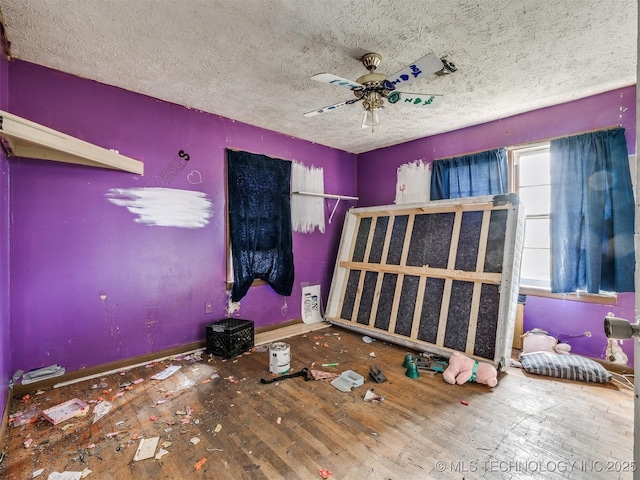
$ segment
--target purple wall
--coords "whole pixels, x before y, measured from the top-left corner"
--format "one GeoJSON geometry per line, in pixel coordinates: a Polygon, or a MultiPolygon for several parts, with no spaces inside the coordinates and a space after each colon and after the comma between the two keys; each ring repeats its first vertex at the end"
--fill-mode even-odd
{"type": "MultiPolygon", "coordinates": [[[[629,153],[635,153],[636,120],[635,85],[583,99],[534,111],[519,115],[370,152],[360,155],[358,161],[358,186],[359,206],[392,204],[395,198],[396,172],[399,166],[420,159],[426,162],[477,151],[523,144],[618,125],[625,128],[629,153]]],[[[604,359],[607,341],[603,331],[603,317],[609,312],[632,321],[635,319],[634,294],[621,294],[617,306],[605,306],[553,299],[528,297],[525,307],[524,327],[526,331],[535,327],[543,328],[553,335],[567,336],[591,331],[593,336],[567,339],[575,353],[604,359]]],[[[629,360],[627,365],[633,365],[633,342],[627,341],[622,347],[629,360]]]]}
{"type": "MultiPolygon", "coordinates": [[[[11,259],[12,369],[27,370],[57,363],[71,371],[202,340],[206,324],[226,316],[225,267],[226,258],[225,205],[225,148],[229,147],[295,161],[324,169],[326,192],[354,195],[356,191],[356,156],[226,119],[72,76],[17,60],[9,68],[10,112],[144,162],[145,176],[52,162],[23,159],[10,159],[12,215],[11,259]],[[155,177],[172,163],[181,149],[191,156],[187,166],[170,184],[170,188],[203,191],[212,203],[213,214],[205,228],[192,229],[152,226],[134,222],[134,215],[108,201],[105,195],[110,188],[158,187],[155,177]],[[204,304],[212,300],[214,314],[205,315],[204,304]],[[198,176],[188,176],[194,169],[200,173],[202,182],[193,184],[198,176]]],[[[266,286],[254,287],[241,302],[240,317],[255,321],[256,328],[300,318],[301,285],[320,283],[326,300],[346,207],[342,201],[332,225],[327,223],[326,233],[295,234],[293,238],[296,274],[293,295],[285,299],[266,286]]],[[[324,207],[330,212],[334,202],[327,200],[324,207]]]]}
{"type": "MultiPolygon", "coordinates": [[[[0,418],[3,418],[8,394],[8,379],[12,377],[10,361],[10,324],[9,289],[9,165],[3,149],[0,148],[0,281],[0,418]]],[[[4,54],[4,46],[0,46],[0,109],[7,110],[8,102],[8,61],[4,54]]]]}
{"type": "MultiPolygon", "coordinates": [[[[219,117],[18,61],[8,63],[0,63],[0,104],[4,110],[145,162],[145,176],[46,161],[0,158],[0,190],[3,200],[0,216],[0,238],[9,238],[8,199],[11,203],[12,227],[10,249],[11,273],[9,290],[6,240],[0,243],[5,250],[0,268],[0,374],[6,379],[17,369],[27,370],[57,363],[71,371],[202,340],[206,323],[225,317],[225,148],[229,147],[291,160],[324,169],[326,192],[360,196],[359,206],[393,203],[397,167],[420,158],[426,161],[486,149],[529,142],[619,124],[626,127],[630,153],[635,151],[635,87],[631,87],[581,100],[360,155],[359,157],[219,117]],[[203,229],[148,226],[134,221],[135,215],[107,200],[106,193],[113,188],[157,187],[156,176],[170,165],[181,149],[191,156],[188,165],[170,184],[170,188],[202,191],[212,203],[213,215],[203,229]],[[189,183],[191,170],[200,172],[202,183],[189,183]],[[215,313],[204,314],[204,303],[212,300],[215,313]]],[[[258,328],[299,318],[301,286],[320,283],[326,301],[346,206],[343,201],[325,234],[293,234],[296,280],[292,297],[279,297],[268,286],[254,287],[241,303],[240,317],[254,320],[258,328]]],[[[569,339],[575,352],[603,359],[606,346],[601,319],[609,310],[624,318],[634,319],[633,294],[621,295],[619,306],[602,306],[529,297],[525,310],[525,330],[538,326],[558,335],[574,335],[589,330],[594,336],[569,339]]],[[[0,387],[0,406],[4,408],[5,386],[0,387]]],[[[624,344],[631,365],[632,346],[624,344]]],[[[328,216],[334,201],[325,201],[328,216]]]]}

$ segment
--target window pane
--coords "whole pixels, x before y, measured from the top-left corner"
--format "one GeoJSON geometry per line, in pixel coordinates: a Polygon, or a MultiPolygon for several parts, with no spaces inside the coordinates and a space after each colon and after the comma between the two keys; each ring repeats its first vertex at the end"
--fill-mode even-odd
{"type": "Polygon", "coordinates": [[[543,186],[521,187],[519,190],[520,201],[524,204],[526,215],[550,214],[550,185],[541,185],[543,186]]]}
{"type": "Polygon", "coordinates": [[[526,186],[550,184],[550,161],[548,149],[542,151],[529,152],[518,154],[519,164],[519,182],[521,187],[526,186]]]}
{"type": "Polygon", "coordinates": [[[534,219],[528,218],[526,220],[525,235],[524,248],[537,248],[550,249],[550,219],[546,218],[534,219]]]}
{"type": "Polygon", "coordinates": [[[521,270],[521,282],[524,286],[531,283],[526,280],[543,281],[547,284],[550,284],[550,250],[544,249],[538,249],[524,248],[521,270]]]}
{"type": "Polygon", "coordinates": [[[518,182],[517,191],[519,195],[527,216],[526,221],[523,257],[521,268],[521,285],[550,288],[550,271],[551,267],[549,218],[550,212],[550,162],[549,147],[528,150],[524,149],[515,152],[518,182]],[[533,216],[542,216],[542,218],[530,218],[533,216]]]}

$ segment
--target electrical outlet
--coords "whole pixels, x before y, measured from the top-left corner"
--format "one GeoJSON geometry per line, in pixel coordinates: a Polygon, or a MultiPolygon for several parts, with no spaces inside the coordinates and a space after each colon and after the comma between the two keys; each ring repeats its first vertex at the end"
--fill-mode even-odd
{"type": "Polygon", "coordinates": [[[212,301],[208,301],[206,302],[205,303],[205,314],[209,314],[213,313],[213,303],[212,301]]]}

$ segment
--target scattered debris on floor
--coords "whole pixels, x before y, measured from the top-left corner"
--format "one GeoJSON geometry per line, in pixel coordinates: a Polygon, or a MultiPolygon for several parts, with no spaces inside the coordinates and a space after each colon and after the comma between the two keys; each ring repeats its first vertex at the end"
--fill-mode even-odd
{"type": "MultiPolygon", "coordinates": [[[[30,424],[41,421],[35,432],[40,432],[44,421],[56,426],[59,432],[68,432],[78,439],[78,434],[86,436],[89,430],[81,430],[116,411],[120,413],[122,408],[128,401],[128,395],[133,395],[144,390],[157,389],[165,398],[152,403],[156,406],[176,399],[184,391],[198,384],[203,380],[210,382],[219,377],[217,370],[206,364],[191,365],[187,376],[179,371],[184,365],[169,364],[165,368],[164,361],[156,361],[145,365],[145,369],[160,366],[165,369],[152,376],[164,383],[145,386],[145,378],[134,378],[129,381],[120,378],[128,374],[129,370],[111,373],[100,379],[94,384],[87,385],[83,391],[89,396],[86,401],[76,398],[51,406],[41,404],[49,400],[48,391],[39,390],[37,400],[35,396],[28,394],[14,400],[15,404],[24,408],[10,414],[9,424],[14,427],[22,427],[21,432],[30,424]],[[86,415],[92,410],[93,419],[87,421],[69,422],[70,419],[86,415]],[[153,385],[168,385],[169,388],[157,387],[153,385]]],[[[133,462],[154,458],[158,460],[170,453],[167,449],[172,442],[162,442],[162,448],[158,449],[159,436],[148,438],[148,433],[140,430],[139,422],[135,419],[119,420],[113,424],[120,429],[107,433],[102,433],[101,440],[80,447],[77,451],[81,453],[71,458],[73,462],[79,461],[85,463],[85,456],[94,456],[99,458],[100,452],[107,448],[117,451],[125,451],[132,447],[133,462]],[[100,445],[104,442],[117,442],[112,446],[100,445]]],[[[80,471],[69,471],[64,468],[66,462],[56,468],[42,468],[32,471],[30,478],[45,476],[49,480],[59,480],[82,479],[93,472],[88,468],[80,471]]],[[[32,433],[20,434],[22,446],[26,449],[42,452],[55,442],[66,441],[52,430],[45,439],[39,439],[32,433]]],[[[187,433],[184,426],[191,424],[198,425],[201,419],[193,418],[193,409],[186,405],[180,422],[166,419],[167,412],[152,415],[149,419],[158,423],[166,422],[167,428],[163,429],[166,435],[171,438],[172,425],[179,423],[183,426],[181,433],[187,433]]],[[[203,360],[198,354],[190,356],[169,358],[166,362],[186,361],[192,363],[203,360]]],[[[222,425],[218,424],[215,432],[221,431],[222,425]]]]}
{"type": "Polygon", "coordinates": [[[195,469],[197,470],[201,470],[202,467],[207,460],[207,458],[203,458],[197,462],[194,466],[195,469]]]}
{"type": "Polygon", "coordinates": [[[55,425],[75,417],[88,414],[89,409],[89,405],[83,401],[76,398],[67,401],[43,411],[42,416],[54,425],[55,425]]]}
{"type": "Polygon", "coordinates": [[[81,480],[83,471],[65,471],[60,473],[58,472],[53,472],[48,476],[48,480],[81,480]]]}
{"type": "MultiPolygon", "coordinates": [[[[225,447],[225,433],[216,437],[223,429],[224,415],[232,414],[233,401],[216,407],[216,411],[198,411],[199,419],[189,403],[195,406],[191,397],[185,397],[183,392],[194,387],[212,396],[215,392],[210,388],[222,388],[228,394],[241,395],[246,391],[245,378],[237,378],[229,367],[249,355],[269,353],[268,346],[254,348],[233,358],[219,360],[223,376],[213,367],[211,355],[205,362],[200,354],[173,357],[149,363],[139,368],[154,369],[141,377],[140,372],[127,369],[110,373],[87,384],[72,395],[77,397],[50,408],[49,390],[21,397],[21,404],[17,398],[14,405],[23,407],[20,411],[10,414],[9,425],[25,427],[43,418],[56,427],[45,439],[39,439],[37,434],[19,434],[27,454],[36,455],[36,449],[41,452],[65,438],[84,441],[72,455],[71,461],[85,464],[77,468],[69,467],[69,452],[59,458],[61,462],[33,471],[31,479],[40,476],[49,480],[73,480],[85,478],[92,470],[75,471],[89,465],[96,470],[95,463],[88,463],[89,458],[99,459],[106,451],[118,452],[124,462],[173,462],[175,455],[187,446],[194,452],[221,452],[230,450],[216,447],[225,447]],[[155,411],[133,416],[124,408],[130,400],[141,393],[150,398],[148,403],[155,411]],[[192,427],[206,421],[207,429],[197,431],[192,427]],[[70,419],[89,414],[93,417],[69,422],[70,419]],[[94,434],[103,427],[99,437],[94,434]]],[[[349,363],[339,355],[347,351],[340,348],[341,337],[337,332],[315,337],[309,346],[318,356],[311,366],[294,373],[274,374],[273,378],[259,382],[277,386],[283,380],[296,377],[329,383],[342,392],[349,392],[365,383],[364,377],[353,370],[339,372],[311,369],[316,363],[332,370],[349,363]]],[[[269,417],[280,429],[295,428],[295,419],[284,420],[285,412],[269,417]]],[[[362,397],[352,396],[357,400],[376,404],[385,401],[384,397],[369,389],[362,397]]],[[[370,377],[379,383],[388,380],[377,365],[370,368],[370,377]]],[[[205,456],[192,466],[196,470],[206,471],[210,464],[205,456]]],[[[366,346],[361,355],[376,359],[381,350],[371,351],[373,346],[366,346]]],[[[328,469],[322,469],[319,473],[325,479],[333,475],[328,469]]],[[[308,384],[309,389],[325,388],[308,384]]],[[[47,422],[41,422],[36,426],[39,430],[47,422]]],[[[218,458],[226,467],[227,460],[218,458]]]]}
{"type": "Polygon", "coordinates": [[[63,375],[66,371],[64,367],[55,364],[50,366],[31,371],[22,375],[22,384],[24,385],[52,378],[63,375]]]}
{"type": "Polygon", "coordinates": [[[260,380],[260,383],[265,384],[269,384],[280,381],[286,379],[299,377],[303,377],[305,381],[314,380],[310,370],[306,367],[298,372],[292,374],[282,375],[276,377],[268,380],[264,379],[264,378],[260,380]]]}
{"type": "Polygon", "coordinates": [[[319,381],[327,381],[332,380],[338,377],[339,375],[338,373],[330,372],[328,372],[320,370],[311,369],[311,374],[314,380],[319,381]]]}
{"type": "MultiPolygon", "coordinates": [[[[86,468],[81,472],[75,471],[53,472],[49,475],[47,480],[78,480],[86,478],[86,477],[93,472],[90,469],[86,468]]],[[[35,476],[40,475],[45,469],[38,470],[39,473],[34,472],[34,476],[31,478],[35,478],[35,476]]]]}
{"type": "Polygon", "coordinates": [[[352,388],[360,386],[364,384],[364,377],[355,372],[351,370],[343,371],[336,379],[334,379],[331,383],[334,387],[341,391],[346,393],[351,391],[352,388]]]}
{"type": "Polygon", "coordinates": [[[110,401],[102,400],[95,405],[94,410],[94,418],[92,423],[96,424],[96,422],[110,411],[113,405],[110,401]]]}
{"type": "Polygon", "coordinates": [[[155,457],[155,459],[159,460],[166,455],[170,453],[170,452],[162,448],[160,448],[156,454],[155,457]]]}
{"type": "Polygon", "coordinates": [[[23,374],[25,372],[22,370],[17,370],[12,377],[9,382],[9,387],[12,388],[13,388],[14,384],[18,381],[23,374]]]}
{"type": "Polygon", "coordinates": [[[181,365],[172,365],[168,367],[163,371],[157,374],[150,377],[151,379],[156,380],[163,380],[174,374],[176,372],[181,368],[181,365]]]}
{"type": "Polygon", "coordinates": [[[387,380],[385,375],[381,370],[378,365],[373,366],[375,367],[370,367],[370,369],[369,374],[372,379],[378,383],[381,383],[387,380]]]}
{"type": "Polygon", "coordinates": [[[159,441],[159,437],[154,437],[150,438],[143,438],[141,439],[138,447],[133,459],[133,461],[139,461],[151,458],[155,456],[157,446],[159,441]]]}
{"type": "Polygon", "coordinates": [[[26,425],[27,424],[36,422],[40,418],[41,414],[41,410],[38,406],[34,405],[30,405],[27,409],[19,411],[14,413],[9,416],[9,424],[14,427],[26,425]]]}
{"type": "Polygon", "coordinates": [[[328,479],[332,474],[330,471],[324,468],[320,470],[319,471],[319,475],[324,479],[328,479]]]}
{"type": "Polygon", "coordinates": [[[364,401],[376,404],[383,402],[385,399],[385,397],[381,396],[376,393],[375,393],[374,389],[368,389],[364,396],[363,397],[364,401]]]}

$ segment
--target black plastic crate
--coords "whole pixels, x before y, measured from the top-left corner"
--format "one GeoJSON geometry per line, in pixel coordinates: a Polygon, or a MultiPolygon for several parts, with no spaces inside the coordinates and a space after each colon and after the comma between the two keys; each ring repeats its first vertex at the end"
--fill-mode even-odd
{"type": "Polygon", "coordinates": [[[254,345],[254,321],[232,318],[227,318],[215,322],[206,326],[206,353],[212,354],[228,358],[241,354],[251,349],[254,345]]]}

